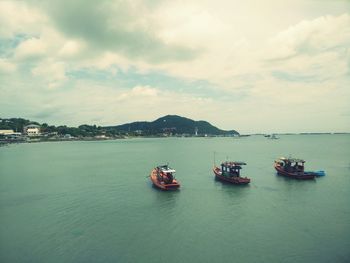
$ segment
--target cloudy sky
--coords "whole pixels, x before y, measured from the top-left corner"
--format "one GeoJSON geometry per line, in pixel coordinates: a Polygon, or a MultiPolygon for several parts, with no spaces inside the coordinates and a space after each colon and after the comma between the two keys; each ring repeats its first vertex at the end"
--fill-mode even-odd
{"type": "Polygon", "coordinates": [[[223,129],[235,129],[243,133],[256,132],[350,132],[350,0],[267,0],[263,1],[211,0],[142,0],[102,0],[12,1],[0,0],[0,118],[21,117],[56,125],[63,124],[74,126],[82,124],[113,125],[140,120],[152,120],[167,114],[175,114],[198,120],[206,120],[223,129]]]}

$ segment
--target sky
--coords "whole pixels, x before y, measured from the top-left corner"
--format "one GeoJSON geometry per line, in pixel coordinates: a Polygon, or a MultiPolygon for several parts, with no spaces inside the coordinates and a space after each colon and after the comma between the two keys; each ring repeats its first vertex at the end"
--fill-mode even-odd
{"type": "Polygon", "coordinates": [[[350,0],[267,0],[263,1],[211,0],[131,0],[74,0],[44,1],[40,0],[14,1],[0,0],[0,118],[20,117],[53,125],[77,126],[81,124],[114,125],[143,120],[152,121],[167,114],[178,115],[197,120],[205,120],[222,129],[234,129],[242,133],[315,132],[350,132],[350,0]]]}

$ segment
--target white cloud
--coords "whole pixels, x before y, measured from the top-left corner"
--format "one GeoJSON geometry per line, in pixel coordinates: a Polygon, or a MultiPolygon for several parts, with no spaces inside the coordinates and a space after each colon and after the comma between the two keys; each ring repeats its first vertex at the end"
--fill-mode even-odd
{"type": "Polygon", "coordinates": [[[82,60],[80,61],[80,65],[81,67],[90,68],[95,68],[99,70],[105,70],[107,71],[113,69],[113,68],[116,64],[120,69],[125,71],[133,65],[137,64],[137,62],[133,63],[133,62],[124,57],[119,54],[111,52],[104,52],[96,56],[90,57],[82,60]]]}
{"type": "MultiPolygon", "coordinates": [[[[307,91],[309,86],[317,87],[324,82],[330,82],[338,84],[342,81],[348,79],[349,67],[350,33],[350,14],[344,14],[336,17],[332,16],[323,16],[310,21],[303,21],[292,27],[280,33],[269,41],[262,58],[264,67],[270,72],[277,71],[281,72],[286,75],[285,81],[301,82],[307,91]]],[[[329,90],[335,85],[329,85],[329,90]]]]}
{"type": "Polygon", "coordinates": [[[326,52],[331,49],[349,47],[350,37],[350,15],[345,13],[345,14],[335,17],[329,15],[320,17],[310,21],[305,20],[295,25],[280,33],[275,37],[270,40],[271,49],[268,55],[271,59],[282,59],[291,57],[299,53],[304,53],[313,54],[322,52],[326,52]]]}
{"type": "Polygon", "coordinates": [[[47,22],[47,17],[41,12],[33,6],[29,6],[26,2],[22,1],[9,1],[5,0],[0,2],[0,37],[9,38],[13,37],[18,34],[24,34],[29,35],[38,33],[41,29],[42,25],[47,22]]]}
{"type": "Polygon", "coordinates": [[[152,88],[149,86],[135,86],[135,87],[128,91],[122,93],[116,97],[116,101],[121,102],[125,101],[136,100],[141,99],[142,101],[146,99],[149,99],[158,95],[158,93],[157,89],[153,88],[152,88]]]}
{"type": "Polygon", "coordinates": [[[70,58],[75,57],[84,52],[86,48],[85,44],[81,41],[73,40],[69,40],[65,41],[62,47],[58,52],[59,56],[63,57],[64,58],[70,58]]]}
{"type": "Polygon", "coordinates": [[[6,73],[6,74],[15,72],[16,70],[16,66],[15,64],[11,62],[6,59],[1,59],[0,57],[0,74],[2,73],[6,73]]]}
{"type": "Polygon", "coordinates": [[[37,58],[43,57],[46,53],[47,52],[47,48],[46,44],[42,39],[38,38],[30,38],[20,43],[17,47],[15,51],[15,58],[21,60],[37,58]]]}
{"type": "Polygon", "coordinates": [[[65,66],[63,62],[52,61],[48,60],[49,61],[44,61],[39,64],[39,65],[32,69],[32,74],[43,82],[44,87],[42,88],[47,89],[45,88],[53,89],[59,87],[66,80],[65,71],[65,66]]]}
{"type": "Polygon", "coordinates": [[[211,14],[210,10],[206,9],[206,6],[196,5],[190,2],[170,1],[172,2],[165,2],[157,11],[154,15],[158,21],[163,21],[160,24],[159,34],[166,42],[187,45],[197,48],[211,48],[209,44],[213,44],[217,42],[221,42],[222,35],[229,32],[229,29],[225,23],[218,17],[211,14]]]}

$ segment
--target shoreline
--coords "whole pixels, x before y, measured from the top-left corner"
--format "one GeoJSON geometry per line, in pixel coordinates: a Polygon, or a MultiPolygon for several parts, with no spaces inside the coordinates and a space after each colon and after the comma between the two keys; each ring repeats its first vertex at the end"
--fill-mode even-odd
{"type": "Polygon", "coordinates": [[[115,140],[128,139],[126,138],[91,138],[67,139],[64,138],[60,139],[49,139],[41,140],[43,139],[25,140],[0,140],[0,147],[3,146],[11,144],[15,144],[32,143],[52,142],[64,142],[71,141],[69,142],[80,141],[100,141],[115,140]]]}
{"type": "MultiPolygon", "coordinates": [[[[207,138],[205,139],[214,138],[231,138],[236,139],[248,137],[253,136],[264,136],[261,134],[246,134],[248,135],[234,136],[127,136],[123,137],[103,138],[86,137],[82,138],[65,138],[43,139],[38,138],[30,139],[8,139],[0,140],[0,147],[12,144],[32,143],[55,142],[67,142],[88,141],[111,141],[116,140],[135,139],[146,138],[144,139],[150,138],[148,139],[157,138],[207,138]]],[[[276,134],[279,135],[286,136],[295,135],[304,136],[311,135],[309,136],[320,135],[349,135],[350,133],[286,133],[284,134],[276,134]]]]}

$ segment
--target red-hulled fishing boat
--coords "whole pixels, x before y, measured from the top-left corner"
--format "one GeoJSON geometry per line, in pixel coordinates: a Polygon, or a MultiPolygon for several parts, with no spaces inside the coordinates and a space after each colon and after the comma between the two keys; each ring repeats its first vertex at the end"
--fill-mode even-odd
{"type": "Polygon", "coordinates": [[[316,173],[312,172],[305,172],[304,169],[304,165],[305,161],[301,159],[280,157],[282,158],[275,160],[274,166],[278,174],[284,176],[297,179],[303,180],[307,180],[314,179],[316,175],[316,173]]]}
{"type": "Polygon", "coordinates": [[[179,182],[174,178],[174,174],[176,171],[168,166],[169,165],[163,165],[155,167],[151,172],[150,177],[150,178],[153,184],[157,187],[163,190],[177,190],[180,186],[179,182]]]}
{"type": "Polygon", "coordinates": [[[238,162],[232,161],[230,162],[226,161],[226,162],[221,163],[221,168],[216,166],[214,166],[213,171],[217,179],[227,182],[235,184],[239,184],[241,185],[250,183],[250,179],[246,177],[241,177],[240,174],[240,170],[242,169],[242,165],[246,165],[246,163],[242,162],[238,162]]]}

